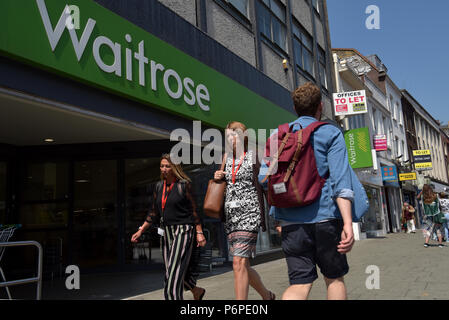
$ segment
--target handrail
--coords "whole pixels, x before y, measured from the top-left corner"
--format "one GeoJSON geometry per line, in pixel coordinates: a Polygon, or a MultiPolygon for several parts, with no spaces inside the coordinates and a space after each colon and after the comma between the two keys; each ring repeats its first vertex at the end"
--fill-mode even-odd
{"type": "Polygon", "coordinates": [[[43,252],[41,244],[36,241],[19,241],[17,242],[0,242],[0,247],[6,247],[29,246],[33,246],[37,247],[38,251],[38,276],[36,277],[4,282],[0,282],[0,288],[3,287],[25,284],[37,282],[37,288],[36,299],[41,301],[42,291],[42,274],[43,256],[43,252]]]}

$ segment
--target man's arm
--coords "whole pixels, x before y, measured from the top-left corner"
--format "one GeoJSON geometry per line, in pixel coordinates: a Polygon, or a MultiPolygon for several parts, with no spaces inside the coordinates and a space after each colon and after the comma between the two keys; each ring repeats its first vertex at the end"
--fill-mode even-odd
{"type": "Polygon", "coordinates": [[[354,243],[354,239],[352,223],[352,203],[354,196],[354,194],[351,177],[351,170],[349,163],[345,141],[340,131],[337,131],[333,133],[329,146],[327,158],[329,169],[329,178],[334,191],[333,198],[335,200],[343,220],[343,229],[340,243],[337,248],[338,252],[344,254],[350,251],[354,243]]]}
{"type": "Polygon", "coordinates": [[[354,243],[354,237],[353,233],[352,220],[351,201],[347,199],[343,198],[337,198],[336,201],[338,207],[340,211],[341,215],[343,219],[343,229],[340,243],[337,248],[341,254],[345,254],[351,250],[354,243]]]}

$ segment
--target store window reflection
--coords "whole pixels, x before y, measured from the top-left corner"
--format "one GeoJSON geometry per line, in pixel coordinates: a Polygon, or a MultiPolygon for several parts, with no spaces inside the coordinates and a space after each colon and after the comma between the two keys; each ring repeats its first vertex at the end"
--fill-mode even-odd
{"type": "Polygon", "coordinates": [[[35,229],[50,228],[67,227],[68,219],[68,163],[64,162],[58,163],[48,162],[46,163],[33,163],[26,165],[22,180],[22,204],[20,210],[21,223],[25,229],[35,229]]]}
{"type": "Polygon", "coordinates": [[[376,188],[371,187],[367,186],[364,186],[369,200],[369,210],[363,217],[361,221],[361,231],[366,232],[378,230],[382,230],[382,223],[380,215],[381,211],[380,195],[380,191],[376,188]]]}
{"type": "Polygon", "coordinates": [[[118,223],[116,207],[117,195],[117,161],[113,160],[104,160],[102,161],[95,161],[75,162],[74,167],[74,191],[73,214],[73,262],[83,268],[93,268],[101,266],[113,265],[118,263],[118,223]]]}
{"type": "Polygon", "coordinates": [[[163,263],[160,247],[160,236],[158,235],[156,226],[152,227],[145,232],[136,244],[130,242],[132,236],[144,222],[153,204],[153,200],[152,196],[155,184],[160,179],[159,158],[146,158],[144,159],[126,159],[125,164],[126,205],[126,221],[125,244],[125,264],[138,264],[163,263]]]}
{"type": "Polygon", "coordinates": [[[256,251],[258,253],[282,247],[281,246],[281,238],[280,234],[276,231],[276,222],[274,218],[269,215],[269,205],[264,197],[265,205],[265,213],[266,231],[264,232],[260,229],[258,236],[256,251]]]}
{"type": "Polygon", "coordinates": [[[190,165],[184,167],[184,170],[188,176],[192,179],[193,194],[197,207],[199,213],[203,220],[205,235],[208,239],[208,245],[212,252],[212,264],[219,265],[228,260],[228,250],[226,237],[222,221],[206,216],[203,212],[204,201],[207,190],[209,180],[213,178],[214,173],[217,169],[217,165],[190,165]]]}
{"type": "MultiPolygon", "coordinates": [[[[69,162],[42,162],[40,163],[25,163],[21,173],[20,190],[19,221],[13,223],[22,223],[22,228],[18,230],[16,241],[33,240],[39,242],[43,247],[44,258],[43,263],[43,278],[61,276],[62,272],[62,266],[66,264],[68,255],[67,246],[68,233],[69,199],[68,193],[69,187],[69,162]]],[[[35,262],[35,249],[31,247],[25,247],[16,250],[19,258],[14,260],[17,264],[13,268],[19,270],[25,266],[33,266],[35,262]]]]}

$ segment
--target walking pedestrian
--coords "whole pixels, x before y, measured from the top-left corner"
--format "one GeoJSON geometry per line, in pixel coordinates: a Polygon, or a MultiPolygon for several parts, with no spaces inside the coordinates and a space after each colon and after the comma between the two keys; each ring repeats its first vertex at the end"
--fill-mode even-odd
{"type": "Polygon", "coordinates": [[[438,195],[433,190],[431,186],[427,184],[424,184],[423,189],[417,196],[418,199],[423,199],[425,220],[424,223],[423,234],[425,238],[425,242],[424,247],[428,248],[430,238],[435,231],[438,238],[439,247],[442,248],[443,246],[442,242],[443,224],[446,220],[443,214],[440,210],[440,205],[438,195]]]}
{"type": "Polygon", "coordinates": [[[161,225],[158,229],[159,234],[163,236],[163,257],[165,265],[164,296],[166,300],[183,300],[183,290],[191,290],[195,300],[202,300],[206,290],[196,286],[196,276],[193,271],[194,267],[191,262],[192,249],[194,245],[204,247],[206,243],[202,228],[202,222],[196,210],[196,205],[192,195],[190,179],[183,171],[180,165],[173,164],[168,153],[161,156],[160,165],[161,179],[156,185],[153,194],[153,205],[144,223],[132,237],[131,241],[135,243],[145,231],[152,225],[161,225]]]}
{"type": "Polygon", "coordinates": [[[226,220],[225,225],[225,230],[228,236],[229,251],[233,259],[234,285],[236,300],[248,300],[249,284],[257,291],[264,300],[275,300],[275,295],[265,287],[258,273],[250,266],[249,258],[254,258],[256,253],[256,245],[259,229],[265,230],[265,210],[263,194],[263,190],[257,180],[257,173],[260,166],[257,161],[257,156],[252,151],[248,151],[248,141],[245,135],[247,129],[245,125],[239,122],[233,121],[226,126],[226,139],[232,156],[225,158],[226,164],[223,171],[215,171],[214,180],[226,180],[226,190],[224,208],[226,220]]]}
{"type": "Polygon", "coordinates": [[[415,223],[415,219],[414,214],[415,210],[413,206],[406,202],[405,201],[402,209],[402,213],[403,221],[405,222],[406,226],[406,232],[409,233],[414,233],[416,232],[415,223]]]}
{"type": "MultiPolygon", "coordinates": [[[[347,299],[344,277],[349,271],[346,254],[351,250],[354,243],[351,202],[354,197],[349,163],[344,139],[341,130],[330,123],[319,127],[312,132],[309,140],[313,149],[317,171],[320,177],[325,178],[325,182],[317,199],[309,205],[284,208],[273,206],[270,211],[276,220],[281,221],[282,233],[282,247],[287,262],[290,285],[283,294],[282,299],[287,300],[307,299],[314,281],[318,278],[317,271],[317,265],[319,266],[327,287],[327,299],[347,299]]],[[[321,101],[321,90],[315,85],[309,82],[296,89],[292,94],[295,110],[300,118],[288,124],[294,134],[301,128],[305,130],[320,119],[323,111],[323,105],[321,101]]],[[[264,181],[268,166],[264,161],[260,171],[259,180],[264,181]]],[[[285,193],[281,185],[276,192],[285,193]]],[[[303,170],[297,164],[295,170],[303,170]]],[[[299,185],[293,189],[299,189],[303,186],[299,185]]],[[[307,172],[300,171],[302,175],[307,172]]]]}
{"type": "Polygon", "coordinates": [[[445,241],[448,242],[449,242],[449,201],[448,194],[445,192],[441,192],[440,195],[440,205],[441,211],[444,215],[446,219],[446,220],[443,225],[445,233],[445,241]]]}

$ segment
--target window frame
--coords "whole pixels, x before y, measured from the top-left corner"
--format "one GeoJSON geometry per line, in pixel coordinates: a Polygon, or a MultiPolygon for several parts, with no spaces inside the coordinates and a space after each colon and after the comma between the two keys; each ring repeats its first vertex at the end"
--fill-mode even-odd
{"type": "Polygon", "coordinates": [[[261,10],[265,11],[269,14],[270,20],[270,36],[268,36],[263,32],[266,31],[261,29],[259,25],[259,31],[262,39],[276,51],[280,51],[282,56],[289,56],[288,47],[288,39],[287,16],[287,9],[284,4],[277,0],[260,0],[256,2],[258,3],[257,13],[257,20],[260,24],[261,10]],[[273,18],[280,24],[284,31],[284,42],[285,48],[283,48],[275,41],[273,25],[273,18]],[[283,9],[285,16],[285,21],[282,21],[272,9],[271,4],[272,2],[276,3],[280,7],[283,9]],[[268,2],[269,6],[265,3],[268,2]]]}
{"type": "Polygon", "coordinates": [[[313,38],[301,24],[294,18],[292,31],[293,49],[295,53],[294,56],[294,62],[298,69],[302,72],[309,78],[316,80],[315,59],[313,40],[313,38]],[[312,73],[305,68],[305,57],[302,50],[306,50],[310,55],[310,64],[312,73]],[[299,44],[299,48],[300,52],[302,65],[299,65],[296,60],[296,56],[298,53],[298,47],[297,43],[299,44]],[[306,45],[302,38],[305,36],[310,40],[310,48],[306,45]],[[295,33],[297,28],[299,34],[295,33]]]}
{"type": "Polygon", "coordinates": [[[250,0],[244,0],[242,1],[246,1],[246,16],[243,12],[239,10],[237,6],[231,2],[236,0],[221,0],[225,2],[234,9],[240,14],[246,18],[246,19],[250,20],[250,0]]]}
{"type": "Polygon", "coordinates": [[[317,55],[318,53],[318,60],[317,58],[318,64],[318,71],[320,75],[320,83],[322,88],[326,90],[328,90],[329,83],[328,81],[326,57],[326,51],[319,46],[318,45],[318,50],[317,55]],[[323,84],[323,80],[321,74],[321,67],[323,67],[324,73],[323,71],[324,76],[324,80],[325,84],[323,84]]]}
{"type": "Polygon", "coordinates": [[[248,0],[248,17],[244,16],[238,9],[227,0],[212,0],[229,14],[232,17],[238,22],[252,33],[253,33],[253,29],[252,24],[250,17],[250,9],[249,5],[251,0],[248,0]]]}
{"type": "Polygon", "coordinates": [[[315,13],[317,14],[320,19],[321,19],[321,4],[320,0],[310,0],[315,13]]]}

